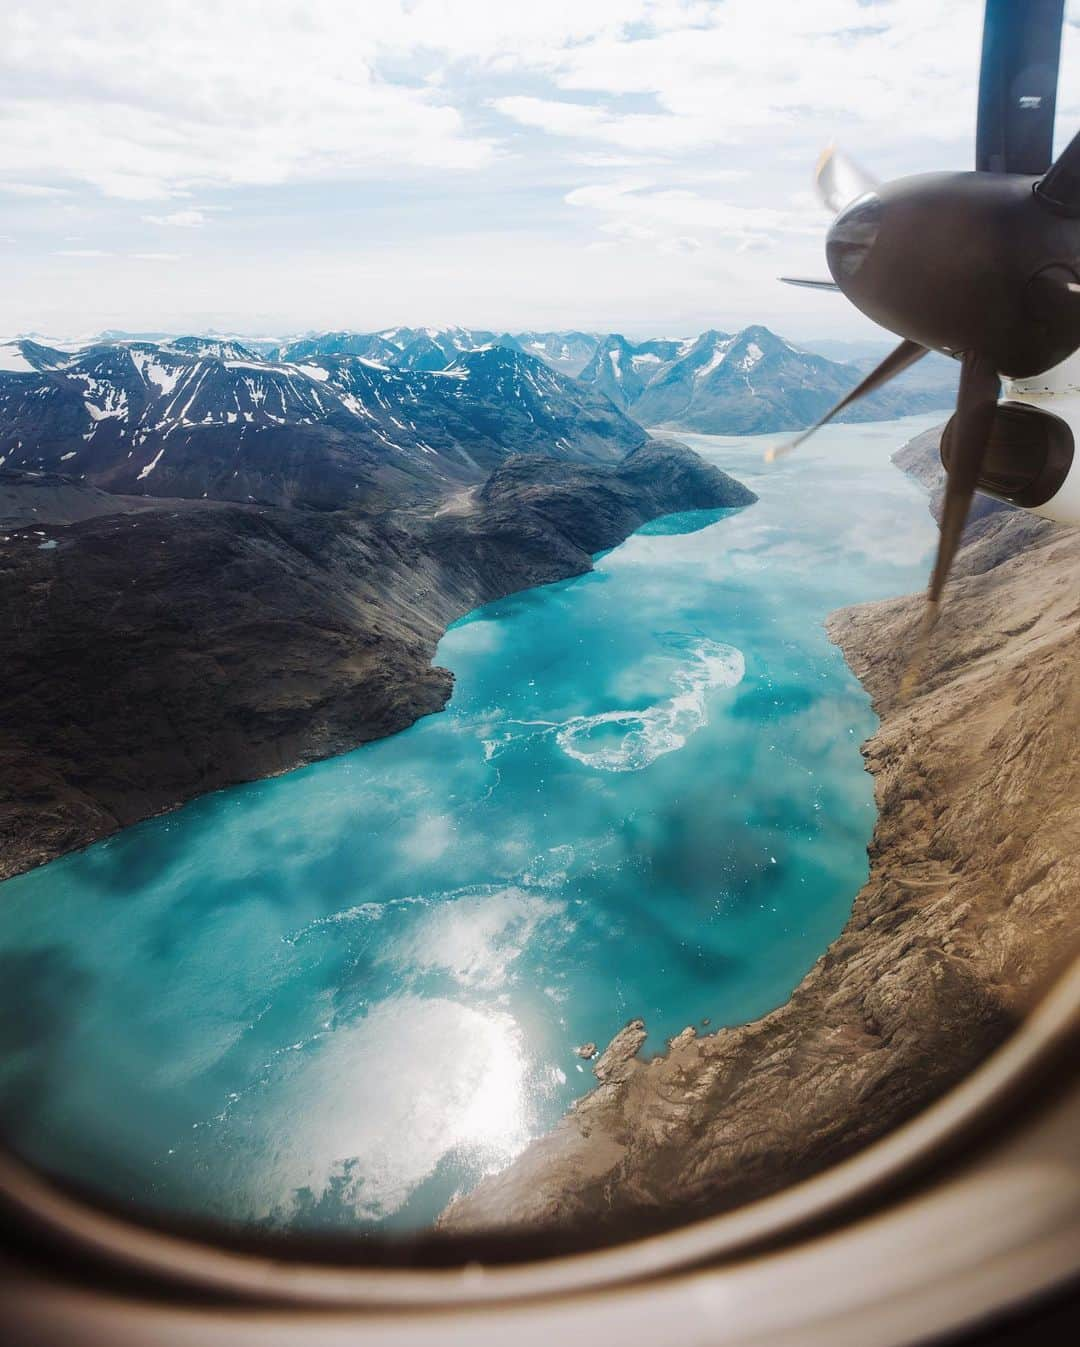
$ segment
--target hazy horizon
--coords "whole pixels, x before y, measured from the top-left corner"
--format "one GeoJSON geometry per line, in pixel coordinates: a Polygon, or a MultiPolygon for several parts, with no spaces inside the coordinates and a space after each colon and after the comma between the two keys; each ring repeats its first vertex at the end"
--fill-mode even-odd
{"type": "MultiPolygon", "coordinates": [[[[258,343],[306,340],[338,332],[385,333],[400,329],[435,332],[439,330],[434,324],[401,324],[381,328],[317,327],[275,332],[243,331],[207,325],[199,328],[151,328],[140,330],[109,328],[83,332],[42,332],[35,330],[0,333],[0,345],[27,340],[48,346],[52,342],[65,347],[90,345],[97,341],[146,342],[167,341],[190,337],[258,343]]],[[[839,336],[819,331],[796,339],[788,331],[777,331],[776,335],[799,343],[811,351],[820,348],[850,348],[854,357],[873,348],[889,349],[896,342],[887,331],[867,323],[865,333],[839,336]]],[[[512,336],[535,332],[578,332],[601,340],[610,335],[622,336],[631,342],[651,340],[692,340],[702,336],[702,331],[656,331],[647,328],[613,331],[596,328],[580,328],[561,325],[546,330],[514,325],[494,332],[495,336],[512,336]]],[[[461,323],[447,326],[473,332],[492,331],[482,326],[461,323]]],[[[717,322],[712,327],[730,333],[739,330],[734,325],[717,322]]]]}
{"type": "MultiPolygon", "coordinates": [[[[837,296],[781,287],[778,274],[824,275],[823,241],[828,219],[811,192],[812,167],[823,145],[834,139],[878,177],[972,166],[982,0],[825,0],[802,8],[780,0],[555,0],[529,9],[481,0],[396,0],[348,10],[330,0],[271,8],[246,0],[224,7],[201,0],[146,9],[118,0],[38,6],[15,0],[0,14],[0,255],[8,280],[0,306],[0,333],[91,334],[102,330],[264,333],[459,325],[500,331],[578,329],[640,337],[764,323],[794,340],[879,338],[881,333],[837,296]]],[[[1064,144],[1080,120],[1080,0],[1070,0],[1061,69],[1057,143],[1064,144]]]]}

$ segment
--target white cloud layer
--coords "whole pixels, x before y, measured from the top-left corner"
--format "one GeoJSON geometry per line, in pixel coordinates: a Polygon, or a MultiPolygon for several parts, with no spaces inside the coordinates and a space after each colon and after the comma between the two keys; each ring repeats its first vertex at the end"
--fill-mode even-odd
{"type": "Polygon", "coordinates": [[[44,199],[61,197],[68,194],[66,189],[35,183],[29,183],[9,181],[0,184],[0,191],[18,198],[32,198],[44,199]]]}
{"type": "Polygon", "coordinates": [[[486,141],[464,135],[459,111],[444,103],[436,86],[411,87],[381,79],[375,68],[387,38],[406,22],[404,6],[380,5],[348,5],[318,0],[303,5],[269,6],[260,0],[132,5],[129,0],[54,0],[48,5],[6,0],[0,20],[0,115],[5,129],[0,176],[88,183],[107,195],[147,201],[209,186],[273,185],[295,180],[346,179],[380,168],[475,168],[491,155],[486,141]]]}
{"type": "MultiPolygon", "coordinates": [[[[456,320],[491,325],[537,325],[542,317],[592,326],[692,326],[703,313],[722,327],[737,313],[803,330],[861,322],[827,296],[783,291],[773,281],[778,269],[819,273],[825,219],[808,188],[821,145],[834,138],[880,177],[971,164],[982,0],[553,0],[535,6],[498,0],[287,0],[163,0],[151,7],[124,0],[5,0],[0,9],[0,197],[4,235],[22,262],[0,303],[0,329],[39,326],[46,312],[70,312],[73,325],[181,324],[196,301],[257,320],[272,309],[294,325],[456,320]],[[100,258],[100,265],[52,287],[47,259],[61,253],[100,258]],[[180,234],[188,250],[182,260],[167,250],[180,234]],[[141,262],[167,259],[184,265],[148,270],[141,262]],[[62,247],[74,232],[86,248],[62,247]]],[[[1080,0],[1070,0],[1057,123],[1062,142],[1080,121],[1080,0]]]]}
{"type": "Polygon", "coordinates": [[[182,209],[162,215],[148,214],[142,217],[145,222],[158,226],[188,228],[199,228],[207,223],[208,217],[204,211],[196,209],[182,209]]]}

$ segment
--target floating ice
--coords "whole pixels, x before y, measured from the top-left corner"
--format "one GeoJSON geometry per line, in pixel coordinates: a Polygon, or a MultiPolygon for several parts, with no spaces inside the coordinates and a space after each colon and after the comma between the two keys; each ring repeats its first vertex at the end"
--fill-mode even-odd
{"type": "Polygon", "coordinates": [[[644,709],[615,710],[588,716],[577,716],[564,723],[555,736],[559,747],[569,756],[595,769],[607,771],[639,771],[661,756],[683,747],[690,736],[708,723],[707,694],[712,688],[737,686],[745,672],[744,656],[738,648],[703,638],[691,645],[692,662],[676,671],[672,679],[676,691],[674,697],[644,709]]]}

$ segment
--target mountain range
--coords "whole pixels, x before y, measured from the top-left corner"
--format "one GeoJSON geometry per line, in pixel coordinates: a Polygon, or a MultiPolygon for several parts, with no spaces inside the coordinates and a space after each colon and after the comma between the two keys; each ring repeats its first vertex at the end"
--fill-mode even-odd
{"type": "MultiPolygon", "coordinates": [[[[273,358],[295,361],[350,353],[396,368],[438,370],[460,358],[461,353],[492,345],[531,355],[558,372],[599,387],[615,405],[644,425],[717,434],[743,434],[802,428],[814,422],[892,347],[890,342],[822,341],[817,351],[790,343],[760,324],[732,333],[712,329],[694,337],[633,340],[617,333],[602,334],[579,331],[497,333],[460,327],[392,328],[370,333],[343,331],[305,337],[269,351],[273,358]]],[[[847,411],[840,420],[867,421],[942,409],[954,404],[959,370],[955,362],[933,353],[882,390],[847,411]]]]}
{"type": "Polygon", "coordinates": [[[611,403],[602,390],[559,374],[535,357],[503,345],[483,344],[440,352],[438,370],[426,368],[419,337],[406,342],[416,363],[391,367],[359,352],[364,343],[356,334],[332,334],[320,341],[264,356],[233,340],[187,337],[157,343],[134,341],[97,344],[71,352],[25,340],[0,346],[0,467],[61,472],[111,492],[337,508],[350,502],[399,501],[480,480],[512,453],[533,453],[573,461],[613,460],[645,441],[645,431],[611,403]]]}
{"type": "MultiPolygon", "coordinates": [[[[749,504],[754,495],[677,443],[649,438],[643,420],[723,433],[803,426],[860,377],[859,367],[800,350],[761,326],[738,333],[638,341],[574,331],[504,334],[445,328],[326,333],[285,343],[215,333],[174,337],[112,333],[79,345],[24,338],[0,343],[0,608],[11,613],[0,722],[0,830],[15,840],[7,862],[19,869],[215,786],[287,769],[401,727],[443,703],[452,680],[429,662],[446,623],[490,598],[588,569],[592,552],[615,544],[642,520],[673,511],[749,504]]],[[[948,402],[927,389],[904,395],[899,381],[886,415],[948,402]]]]}
{"type": "Polygon", "coordinates": [[[602,338],[600,334],[575,331],[501,333],[455,326],[451,327],[396,327],[368,333],[345,330],[300,338],[264,350],[271,357],[292,361],[327,355],[358,355],[396,368],[440,370],[466,352],[489,346],[498,346],[533,356],[564,375],[576,378],[591,361],[602,338]]]}
{"type": "MultiPolygon", "coordinates": [[[[481,480],[511,453],[534,453],[569,461],[609,461],[645,441],[643,426],[717,434],[741,434],[802,428],[812,423],[858,381],[873,355],[848,363],[804,350],[756,324],[733,334],[713,329],[693,338],[630,339],[575,331],[501,333],[454,327],[330,332],[277,344],[214,334],[153,340],[116,333],[75,349],[28,339],[0,343],[0,467],[61,472],[109,492],[337,508],[344,504],[401,503],[481,480]]],[[[845,419],[882,419],[947,407],[955,395],[956,363],[934,355],[847,412],[845,419]]]]}
{"type": "MultiPolygon", "coordinates": [[[[645,425],[712,434],[746,434],[800,428],[813,424],[877,362],[873,357],[853,363],[839,362],[795,346],[759,324],[732,334],[712,329],[693,339],[632,342],[617,333],[603,338],[579,378],[603,390],[612,402],[645,425]]],[[[880,420],[947,407],[956,394],[957,365],[943,357],[931,355],[899,379],[850,408],[840,419],[852,421],[880,420]]]]}

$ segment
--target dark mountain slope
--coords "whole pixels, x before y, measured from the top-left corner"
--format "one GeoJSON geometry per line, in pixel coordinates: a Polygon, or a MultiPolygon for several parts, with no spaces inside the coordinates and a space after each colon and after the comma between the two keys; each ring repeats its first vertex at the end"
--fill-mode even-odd
{"type": "Polygon", "coordinates": [[[153,508],[159,503],[150,498],[118,496],[77,482],[63,474],[0,469],[0,542],[10,541],[9,530],[37,530],[44,539],[49,525],[64,525],[103,515],[153,508]]]}
{"type": "MultiPolygon", "coordinates": [[[[10,533],[0,550],[0,607],[6,623],[0,706],[0,876],[8,875],[218,786],[282,771],[403,728],[446,702],[453,676],[430,664],[440,634],[456,616],[508,592],[587,571],[592,553],[613,546],[645,520],[671,511],[749,503],[752,493],[680,445],[651,441],[618,464],[589,466],[514,456],[478,488],[440,505],[374,516],[176,500],[136,513],[117,513],[61,527],[40,524],[10,533]]],[[[100,493],[88,491],[87,512],[98,508],[100,493]]]]}

